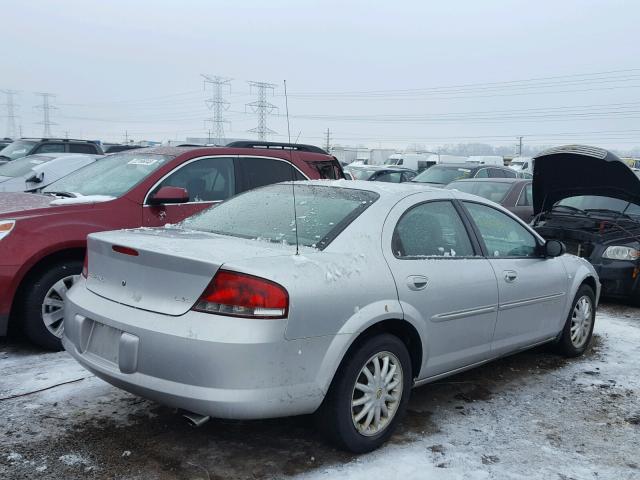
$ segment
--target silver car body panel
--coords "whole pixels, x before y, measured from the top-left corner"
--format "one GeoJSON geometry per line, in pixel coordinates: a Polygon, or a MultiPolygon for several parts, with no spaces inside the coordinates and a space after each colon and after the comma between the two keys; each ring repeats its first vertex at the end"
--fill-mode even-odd
{"type": "Polygon", "coordinates": [[[34,165],[28,173],[17,177],[7,178],[5,181],[0,181],[0,192],[28,192],[39,191],[54,182],[104,157],[99,155],[77,154],[66,154],[44,154],[41,156],[55,156],[54,159],[38,165],[34,165]],[[38,182],[28,182],[27,180],[34,176],[42,180],[38,182]]]}
{"type": "Polygon", "coordinates": [[[171,228],[98,233],[89,236],[89,277],[70,290],[65,308],[65,332],[62,345],[84,366],[114,385],[165,404],[220,418],[264,418],[313,412],[320,405],[345,354],[361,333],[384,320],[405,321],[417,332],[422,348],[422,365],[413,374],[418,385],[554,338],[562,329],[577,290],[588,276],[598,281],[592,266],[582,259],[568,255],[557,258],[498,259],[488,257],[397,259],[391,250],[391,237],[398,219],[410,206],[434,200],[471,200],[496,207],[520,223],[542,242],[541,238],[508,211],[484,199],[450,190],[433,189],[418,185],[396,185],[344,180],[332,182],[300,182],[376,192],[380,197],[322,251],[303,247],[296,256],[294,247],[171,228]],[[263,277],[286,287],[290,298],[288,318],[279,320],[249,319],[202,313],[190,309],[219,268],[263,277]],[[123,255],[112,250],[114,245],[136,249],[138,256],[123,255]],[[506,286],[503,271],[517,270],[517,280],[506,286]]]}

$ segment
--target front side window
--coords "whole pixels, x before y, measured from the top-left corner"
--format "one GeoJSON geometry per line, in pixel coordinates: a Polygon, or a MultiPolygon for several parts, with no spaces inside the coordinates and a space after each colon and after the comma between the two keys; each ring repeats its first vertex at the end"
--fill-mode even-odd
{"type": "Polygon", "coordinates": [[[118,197],[127,192],[161,166],[175,157],[167,155],[123,153],[108,156],[101,160],[79,170],[53,183],[43,190],[43,193],[69,193],[77,196],[100,195],[118,197]]]}
{"type": "Polygon", "coordinates": [[[209,232],[222,235],[295,245],[297,229],[299,245],[322,249],[378,198],[377,194],[367,191],[344,188],[335,188],[315,185],[278,184],[249,191],[185,220],[182,224],[184,228],[209,232]],[[294,210],[292,185],[295,187],[297,223],[294,218],[294,210]]]}
{"type": "Polygon", "coordinates": [[[185,188],[189,194],[189,202],[197,202],[220,201],[225,200],[235,194],[235,183],[234,164],[232,158],[209,158],[191,162],[179,168],[162,181],[155,190],[165,186],[185,188]]]}
{"type": "Polygon", "coordinates": [[[500,211],[485,205],[469,202],[463,202],[476,225],[485,244],[489,257],[532,257],[537,256],[537,241],[533,235],[515,220],[500,211]]]}
{"type": "Polygon", "coordinates": [[[407,210],[399,220],[394,231],[392,241],[392,247],[394,255],[399,258],[452,257],[466,257],[474,255],[474,251],[463,223],[454,206],[448,201],[438,201],[420,204],[407,210]]]}

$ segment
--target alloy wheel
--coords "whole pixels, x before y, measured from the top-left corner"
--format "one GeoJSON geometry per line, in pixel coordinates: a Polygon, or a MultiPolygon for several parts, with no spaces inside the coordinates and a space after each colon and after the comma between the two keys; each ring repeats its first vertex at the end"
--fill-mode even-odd
{"type": "Polygon", "coordinates": [[[588,339],[593,319],[593,308],[591,299],[586,295],[579,298],[574,307],[571,319],[571,330],[570,332],[572,345],[577,349],[582,348],[588,339]]]}
{"type": "Polygon", "coordinates": [[[403,394],[403,375],[402,366],[398,358],[392,353],[384,351],[372,356],[361,369],[353,389],[351,400],[352,421],[357,431],[364,436],[372,436],[381,432],[390,424],[396,413],[403,394]]]}

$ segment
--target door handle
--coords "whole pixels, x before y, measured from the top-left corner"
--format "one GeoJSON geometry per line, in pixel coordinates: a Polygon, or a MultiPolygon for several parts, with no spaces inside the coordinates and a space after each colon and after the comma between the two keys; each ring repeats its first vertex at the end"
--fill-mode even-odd
{"type": "Polygon", "coordinates": [[[517,278],[517,272],[512,270],[508,270],[503,272],[504,276],[504,280],[509,283],[514,282],[517,278]]]}
{"type": "Polygon", "coordinates": [[[407,285],[410,290],[417,291],[425,289],[428,285],[429,281],[427,277],[420,275],[412,275],[407,277],[407,285]]]}

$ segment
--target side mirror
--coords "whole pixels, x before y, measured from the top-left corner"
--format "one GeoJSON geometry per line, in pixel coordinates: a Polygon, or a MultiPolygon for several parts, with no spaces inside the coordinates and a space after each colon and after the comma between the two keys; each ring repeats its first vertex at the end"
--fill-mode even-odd
{"type": "Polygon", "coordinates": [[[546,257],[558,257],[566,253],[566,249],[565,244],[557,240],[547,240],[544,246],[544,252],[546,257]]]}
{"type": "Polygon", "coordinates": [[[44,173],[42,172],[38,173],[40,174],[35,174],[28,178],[26,180],[27,183],[41,183],[44,179],[44,173]]]}
{"type": "Polygon", "coordinates": [[[189,194],[187,190],[181,187],[163,186],[156,192],[149,197],[148,202],[150,205],[173,204],[185,203],[189,201],[189,194]]]}

